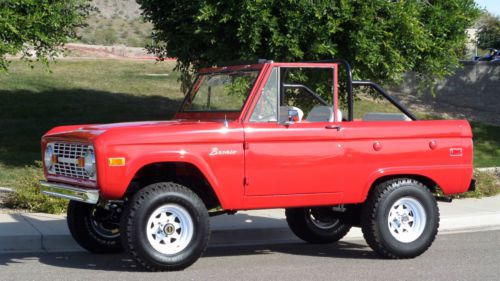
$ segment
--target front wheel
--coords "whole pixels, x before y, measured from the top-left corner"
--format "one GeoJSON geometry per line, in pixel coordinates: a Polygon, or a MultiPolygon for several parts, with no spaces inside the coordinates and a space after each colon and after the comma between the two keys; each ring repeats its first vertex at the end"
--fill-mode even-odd
{"type": "Polygon", "coordinates": [[[295,235],[305,241],[311,243],[319,244],[336,242],[345,236],[350,230],[351,226],[345,223],[339,218],[337,213],[333,211],[331,207],[318,207],[316,208],[294,208],[286,209],[285,213],[287,222],[290,228],[295,235]]]}
{"type": "Polygon", "coordinates": [[[362,214],[362,229],[365,239],[371,248],[380,255],[387,258],[413,258],[425,252],[430,246],[434,240],[437,234],[439,223],[439,212],[436,200],[427,188],[421,183],[415,180],[403,178],[388,181],[380,184],[372,191],[364,207],[362,214]]]}
{"type": "Polygon", "coordinates": [[[139,264],[151,271],[180,270],[192,264],[199,258],[206,248],[209,240],[209,221],[208,212],[203,202],[196,194],[186,187],[172,182],[156,183],[145,187],[135,194],[125,207],[122,222],[123,243],[125,248],[139,264]]]}
{"type": "Polygon", "coordinates": [[[80,246],[89,251],[95,253],[117,253],[123,250],[120,238],[119,223],[119,212],[118,208],[106,209],[100,206],[74,201],[70,201],[68,205],[67,216],[67,222],[71,235],[80,246]]]}

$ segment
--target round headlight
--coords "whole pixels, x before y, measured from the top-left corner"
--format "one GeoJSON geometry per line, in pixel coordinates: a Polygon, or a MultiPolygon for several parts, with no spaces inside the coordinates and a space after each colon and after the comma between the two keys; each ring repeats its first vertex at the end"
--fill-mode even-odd
{"type": "Polygon", "coordinates": [[[52,144],[48,144],[45,150],[44,159],[45,166],[47,171],[50,172],[53,170],[53,165],[54,163],[52,162],[54,153],[53,146],[52,144]]]}
{"type": "Polygon", "coordinates": [[[96,173],[96,163],[94,150],[91,148],[89,148],[86,153],[85,156],[85,165],[84,167],[85,171],[90,178],[94,178],[96,173]]]}

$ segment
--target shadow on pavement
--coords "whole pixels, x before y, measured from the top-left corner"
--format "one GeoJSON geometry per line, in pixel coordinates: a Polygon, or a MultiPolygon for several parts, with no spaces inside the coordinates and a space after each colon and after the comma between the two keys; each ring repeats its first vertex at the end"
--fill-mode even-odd
{"type": "Polygon", "coordinates": [[[0,267],[18,263],[24,263],[31,260],[38,260],[40,263],[56,267],[95,270],[118,271],[142,271],[142,269],[136,266],[134,262],[125,254],[103,255],[92,254],[87,252],[76,252],[74,253],[24,253],[4,254],[0,255],[0,267]]]}
{"type": "MultiPolygon", "coordinates": [[[[320,257],[338,259],[355,259],[362,260],[379,258],[363,241],[342,241],[332,244],[311,244],[303,242],[291,232],[284,219],[279,218],[255,216],[244,213],[232,216],[213,218],[212,223],[213,229],[209,245],[206,251],[198,262],[202,262],[206,259],[221,257],[254,256],[258,255],[281,254],[310,257],[320,257]]],[[[66,252],[52,253],[6,253],[0,254],[0,267],[18,263],[27,263],[34,260],[46,265],[63,268],[115,271],[143,271],[143,269],[138,265],[126,254],[100,255],[84,252],[66,252]]],[[[31,218],[31,225],[35,225],[40,229],[46,228],[57,229],[63,233],[67,233],[67,230],[61,231],[66,228],[65,220],[39,221],[35,218],[31,218]]],[[[59,240],[50,242],[54,245],[63,242],[59,240]]],[[[50,249],[47,244],[45,249],[50,249]]],[[[11,227],[15,227],[13,222],[11,227]]]]}
{"type": "Polygon", "coordinates": [[[369,259],[375,259],[379,258],[364,242],[360,241],[356,243],[339,241],[341,242],[333,244],[309,244],[304,242],[294,243],[265,244],[257,245],[229,246],[221,246],[209,247],[203,256],[204,258],[213,257],[223,257],[249,255],[262,255],[275,253],[279,253],[292,255],[318,257],[336,258],[369,259]]]}
{"type": "MultiPolygon", "coordinates": [[[[278,253],[294,255],[317,257],[345,259],[374,259],[379,258],[365,244],[361,243],[340,242],[336,244],[326,245],[317,245],[302,243],[270,244],[246,246],[210,246],[198,262],[203,262],[203,259],[208,259],[216,257],[249,256],[254,255],[264,255],[278,253]]],[[[0,254],[0,267],[18,263],[23,263],[33,260],[37,260],[43,264],[56,267],[65,268],[130,272],[145,271],[125,254],[105,255],[100,255],[83,252],[77,252],[73,253],[24,253],[0,254]]]]}

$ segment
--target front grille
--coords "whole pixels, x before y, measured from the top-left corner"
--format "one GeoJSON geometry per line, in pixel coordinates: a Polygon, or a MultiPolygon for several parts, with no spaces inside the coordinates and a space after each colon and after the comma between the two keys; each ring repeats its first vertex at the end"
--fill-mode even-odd
{"type": "Polygon", "coordinates": [[[57,143],[57,142],[53,144],[54,154],[57,155],[57,163],[54,164],[54,171],[56,175],[72,178],[89,180],[90,178],[85,171],[84,167],[78,167],[78,158],[84,158],[89,149],[89,145],[74,143],[57,143]]]}

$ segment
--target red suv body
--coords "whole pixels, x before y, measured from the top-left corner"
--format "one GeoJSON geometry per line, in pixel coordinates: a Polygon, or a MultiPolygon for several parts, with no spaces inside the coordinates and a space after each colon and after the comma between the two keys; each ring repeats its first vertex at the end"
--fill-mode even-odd
{"type": "MultiPolygon", "coordinates": [[[[195,193],[209,211],[230,212],[246,209],[286,208],[291,210],[321,208],[329,206],[352,206],[356,219],[349,221],[349,225],[363,225],[363,210],[367,208],[371,195],[378,186],[399,180],[406,180],[424,186],[431,192],[441,190],[444,195],[462,193],[472,188],[473,156],[472,131],[466,120],[418,120],[374,83],[350,80],[350,69],[347,69],[347,98],[339,96],[339,68],[349,65],[342,61],[302,63],[276,63],[268,61],[259,64],[203,69],[173,120],[95,125],[79,125],[56,127],[42,137],[42,153],[47,181],[42,183],[42,192],[95,206],[116,202],[126,210],[127,202],[145,187],[162,182],[175,182],[195,193]],[[353,86],[371,86],[402,111],[389,113],[370,113],[356,117],[356,99],[349,88],[353,86]]],[[[175,269],[180,268],[165,262],[159,269],[175,269]]],[[[316,214],[308,218],[314,220],[321,216],[316,214]]],[[[145,267],[159,268],[146,262],[145,267]]],[[[382,214],[390,220],[390,214],[382,214]]]]}

